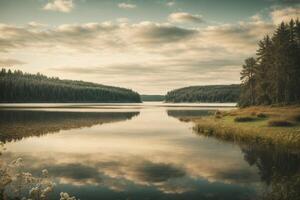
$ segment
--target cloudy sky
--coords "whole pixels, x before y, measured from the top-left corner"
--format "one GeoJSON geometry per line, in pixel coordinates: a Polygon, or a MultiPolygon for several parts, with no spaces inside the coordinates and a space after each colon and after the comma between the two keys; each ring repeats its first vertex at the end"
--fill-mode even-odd
{"type": "Polygon", "coordinates": [[[0,0],[0,67],[23,70],[32,73],[40,72],[49,76],[55,76],[66,79],[77,79],[105,84],[130,88],[144,94],[163,94],[170,90],[175,88],[193,85],[228,84],[239,82],[239,72],[244,59],[255,54],[256,44],[264,35],[272,32],[278,23],[294,18],[300,18],[300,0],[181,0],[32,0],[0,0]]]}

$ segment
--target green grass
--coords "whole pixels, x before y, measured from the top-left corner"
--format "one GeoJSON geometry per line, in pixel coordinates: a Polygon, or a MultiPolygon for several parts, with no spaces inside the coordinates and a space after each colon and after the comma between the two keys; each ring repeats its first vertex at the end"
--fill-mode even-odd
{"type": "Polygon", "coordinates": [[[217,119],[215,116],[202,117],[201,119],[192,120],[196,123],[194,130],[201,135],[213,136],[223,140],[251,142],[266,144],[284,145],[290,147],[300,148],[300,122],[296,120],[290,122],[291,118],[299,113],[300,113],[300,107],[282,107],[278,108],[266,107],[258,107],[254,108],[253,107],[245,109],[238,109],[221,113],[217,119]],[[270,126],[270,122],[275,121],[287,121],[293,124],[293,126],[287,126],[284,123],[278,126],[270,126]],[[264,117],[258,117],[258,113],[263,113],[264,117]],[[237,122],[236,119],[242,119],[243,123],[237,122]]]}

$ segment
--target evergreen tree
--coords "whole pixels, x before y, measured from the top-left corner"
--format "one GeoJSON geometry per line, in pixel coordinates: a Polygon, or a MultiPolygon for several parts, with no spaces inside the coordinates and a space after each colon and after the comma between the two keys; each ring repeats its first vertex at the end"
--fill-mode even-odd
{"type": "Polygon", "coordinates": [[[9,70],[2,69],[0,73],[0,102],[141,102],[140,97],[138,93],[128,89],[108,86],[87,82],[80,81],[62,80],[55,78],[49,78],[39,73],[35,75],[24,73],[18,70],[13,72],[9,70]]]}
{"type": "Polygon", "coordinates": [[[292,20],[288,23],[282,22],[276,29],[272,37],[266,36],[258,43],[258,49],[256,53],[258,59],[251,58],[246,60],[241,73],[242,87],[240,99],[240,105],[243,106],[267,104],[285,104],[300,103],[300,24],[298,18],[296,21],[292,20]]]}
{"type": "Polygon", "coordinates": [[[270,80],[270,77],[272,77],[272,65],[273,67],[272,58],[272,42],[269,36],[267,35],[264,39],[259,42],[259,48],[257,51],[257,65],[256,69],[257,81],[257,89],[256,87],[257,93],[256,102],[258,102],[264,104],[270,104],[271,102],[271,96],[272,92],[270,80]]]}
{"type": "Polygon", "coordinates": [[[256,60],[252,57],[245,60],[245,63],[241,72],[242,90],[242,91],[246,91],[243,93],[242,100],[242,104],[245,105],[253,105],[255,104],[255,100],[256,74],[256,60]]]}

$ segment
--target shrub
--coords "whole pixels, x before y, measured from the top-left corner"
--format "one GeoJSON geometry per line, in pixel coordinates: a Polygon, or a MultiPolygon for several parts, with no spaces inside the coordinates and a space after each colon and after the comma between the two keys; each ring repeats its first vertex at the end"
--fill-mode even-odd
{"type": "Polygon", "coordinates": [[[256,117],[261,118],[267,118],[267,115],[263,113],[260,113],[256,115],[258,116],[256,117]]]}
{"type": "Polygon", "coordinates": [[[221,111],[217,110],[214,114],[214,117],[218,119],[222,118],[222,114],[221,111]]]}
{"type": "Polygon", "coordinates": [[[271,120],[268,122],[268,126],[275,127],[289,127],[294,125],[293,123],[285,120],[271,120]]]}
{"type": "Polygon", "coordinates": [[[253,116],[256,116],[256,112],[251,112],[252,117],[253,116]]]}
{"type": "Polygon", "coordinates": [[[247,116],[242,116],[240,117],[235,117],[234,120],[236,122],[251,122],[256,120],[256,118],[255,117],[247,116]]]}
{"type": "Polygon", "coordinates": [[[221,111],[217,110],[216,112],[215,110],[215,115],[221,115],[222,114],[221,111]]]}
{"type": "Polygon", "coordinates": [[[299,122],[300,122],[300,114],[295,114],[297,115],[293,115],[291,119],[294,121],[299,122]]]}
{"type": "Polygon", "coordinates": [[[222,117],[222,115],[215,115],[216,120],[217,119],[221,119],[222,117]]]}

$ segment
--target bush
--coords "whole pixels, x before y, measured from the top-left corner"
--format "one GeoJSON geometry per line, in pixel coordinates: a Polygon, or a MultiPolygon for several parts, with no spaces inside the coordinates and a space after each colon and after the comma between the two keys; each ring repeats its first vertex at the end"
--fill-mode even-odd
{"type": "Polygon", "coordinates": [[[295,114],[297,115],[293,115],[292,118],[293,121],[300,122],[300,114],[295,114]]]}
{"type": "Polygon", "coordinates": [[[270,120],[268,123],[269,126],[274,127],[289,127],[294,125],[293,123],[285,120],[270,120]]]}
{"type": "Polygon", "coordinates": [[[214,115],[221,115],[222,114],[221,111],[217,110],[214,115]]]}
{"type": "Polygon", "coordinates": [[[221,119],[222,117],[222,115],[215,115],[216,120],[217,119],[221,119]]]}
{"type": "Polygon", "coordinates": [[[217,120],[218,119],[222,118],[222,114],[218,109],[214,114],[214,116],[217,120]]]}
{"type": "Polygon", "coordinates": [[[252,117],[253,116],[256,116],[256,112],[251,112],[252,117]]]}
{"type": "Polygon", "coordinates": [[[247,116],[243,116],[241,117],[235,117],[234,120],[236,122],[251,122],[256,120],[256,118],[255,117],[247,116]]]}
{"type": "Polygon", "coordinates": [[[258,116],[256,117],[261,118],[267,118],[267,115],[263,113],[260,113],[256,115],[258,116]]]}

